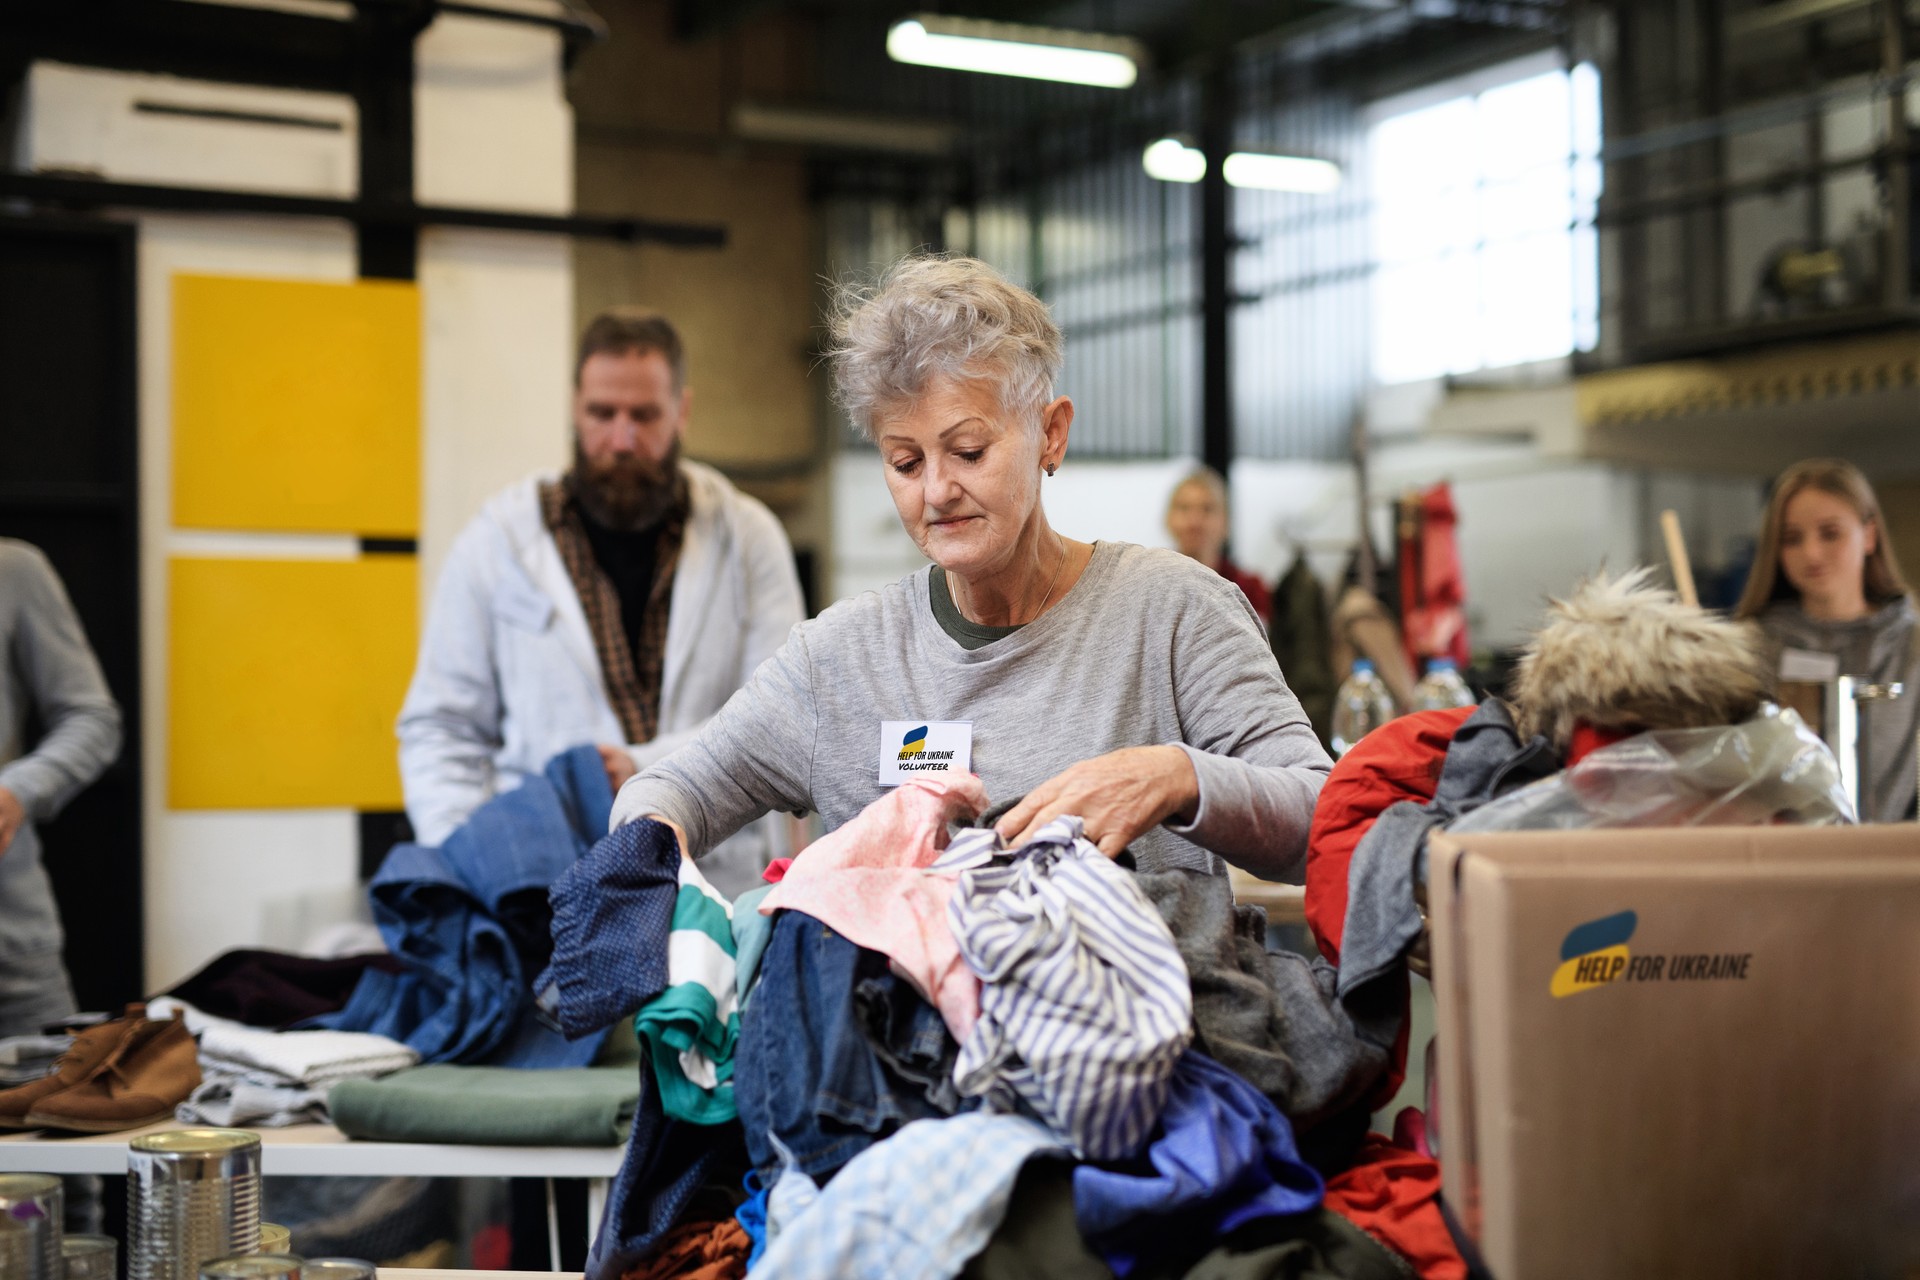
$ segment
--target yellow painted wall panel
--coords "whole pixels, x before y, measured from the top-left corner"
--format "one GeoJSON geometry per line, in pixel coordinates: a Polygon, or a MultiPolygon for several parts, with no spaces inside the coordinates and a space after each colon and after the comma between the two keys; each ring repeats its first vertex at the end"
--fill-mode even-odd
{"type": "Polygon", "coordinates": [[[173,434],[174,524],[186,528],[414,536],[418,533],[421,484],[421,339],[418,289],[407,282],[330,283],[180,274],[173,277],[173,434]]]}
{"type": "Polygon", "coordinates": [[[178,809],[339,807],[386,811],[403,807],[393,726],[413,668],[417,638],[417,561],[413,556],[375,555],[350,561],[178,558],[170,561],[169,640],[169,805],[178,809]]]}

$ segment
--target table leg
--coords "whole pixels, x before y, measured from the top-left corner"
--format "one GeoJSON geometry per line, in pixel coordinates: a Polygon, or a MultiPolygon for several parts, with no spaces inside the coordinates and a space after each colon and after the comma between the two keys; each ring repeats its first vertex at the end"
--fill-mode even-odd
{"type": "Polygon", "coordinates": [[[547,1177],[545,1183],[549,1252],[551,1269],[557,1272],[561,1269],[561,1253],[555,1183],[553,1177],[547,1177]]]}
{"type": "Polygon", "coordinates": [[[610,1184],[610,1178],[589,1178],[587,1182],[587,1224],[589,1247],[597,1235],[606,1207],[610,1184]]]}

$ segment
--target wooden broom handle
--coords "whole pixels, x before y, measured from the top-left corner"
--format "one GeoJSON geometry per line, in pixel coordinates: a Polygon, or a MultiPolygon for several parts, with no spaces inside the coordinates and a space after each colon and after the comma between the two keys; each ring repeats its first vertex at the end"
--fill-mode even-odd
{"type": "Polygon", "coordinates": [[[1679,517],[1675,510],[1668,509],[1663,511],[1660,519],[1674,580],[1682,603],[1698,608],[1698,597],[1679,517]]]}

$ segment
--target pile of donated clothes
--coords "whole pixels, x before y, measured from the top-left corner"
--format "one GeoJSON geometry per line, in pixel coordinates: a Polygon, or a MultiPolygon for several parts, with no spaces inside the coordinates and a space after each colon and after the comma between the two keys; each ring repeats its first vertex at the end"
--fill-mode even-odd
{"type": "Polygon", "coordinates": [[[1408,1053],[1407,974],[1422,965],[1425,838],[1474,817],[1492,827],[1852,820],[1823,746],[1792,716],[1764,704],[1764,663],[1751,636],[1629,576],[1590,584],[1556,610],[1522,662],[1513,701],[1401,718],[1350,751],[1327,781],[1309,842],[1307,911],[1320,956],[1267,950],[1262,912],[1233,903],[1226,878],[1181,870],[1142,872],[1085,842],[1078,818],[1057,818],[1016,851],[1000,844],[978,779],[952,773],[903,784],[732,903],[711,888],[664,825],[644,820],[618,828],[554,882],[552,961],[533,986],[543,1013],[566,1036],[588,1036],[629,1015],[644,1049],[642,1096],[628,1150],[588,1263],[591,1280],[697,1277],[1417,1277],[1462,1280],[1476,1273],[1441,1204],[1439,1174],[1414,1115],[1395,1140],[1367,1131],[1370,1113],[1398,1090],[1408,1053]]]}
{"type": "Polygon", "coordinates": [[[1383,1175],[1342,1180],[1365,1143],[1366,1100],[1386,1065],[1386,1048],[1359,1036],[1333,996],[1333,966],[1266,946],[1264,913],[1234,904],[1226,878],[1188,870],[1141,872],[1087,843],[1077,817],[1056,818],[1015,852],[999,841],[978,779],[954,773],[909,781],[769,875],[777,880],[730,903],[708,885],[665,825],[643,820],[619,828],[553,886],[554,958],[535,988],[557,1026],[579,1034],[631,1013],[646,1054],[646,1095],[588,1267],[592,1277],[753,1276],[1409,1276],[1408,1255],[1450,1245],[1438,1213],[1407,1228],[1401,1215],[1369,1216],[1383,1175]]]}

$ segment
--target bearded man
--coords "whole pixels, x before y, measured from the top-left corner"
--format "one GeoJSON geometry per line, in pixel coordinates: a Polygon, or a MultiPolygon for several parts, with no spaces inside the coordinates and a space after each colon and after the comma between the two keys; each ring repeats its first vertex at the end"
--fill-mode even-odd
{"type": "MultiPolygon", "coordinates": [[[[406,806],[419,842],[437,846],[484,801],[540,771],[553,755],[586,742],[597,744],[612,788],[690,739],[802,619],[802,598],[789,544],[774,515],[709,468],[679,457],[692,399],[681,337],[666,317],[620,308],[597,316],[581,335],[576,366],[574,461],[565,474],[530,476],[493,497],[455,541],[438,585],[398,728],[406,806]]],[[[725,893],[751,887],[767,860],[784,852],[784,829],[778,814],[740,832],[702,870],[725,893]]]]}

